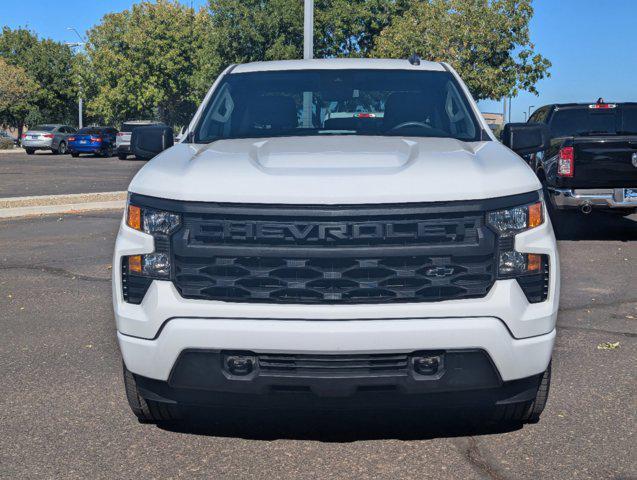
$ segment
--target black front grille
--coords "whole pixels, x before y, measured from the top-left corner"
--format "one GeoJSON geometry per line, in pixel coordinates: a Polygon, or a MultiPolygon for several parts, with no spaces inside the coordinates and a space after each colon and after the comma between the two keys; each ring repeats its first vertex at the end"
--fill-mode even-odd
{"type": "Polygon", "coordinates": [[[494,279],[493,256],[489,255],[458,257],[426,256],[370,258],[345,257],[341,258],[219,257],[195,258],[176,257],[175,283],[182,296],[189,298],[289,303],[371,303],[391,301],[437,301],[444,299],[483,297],[487,293],[494,279]]]}
{"type": "Polygon", "coordinates": [[[182,227],[172,236],[173,282],[183,298],[243,302],[276,303],[344,303],[422,302],[485,297],[495,280],[495,234],[484,225],[484,212],[479,205],[457,201],[458,205],[363,207],[280,207],[255,207],[221,206],[212,210],[182,212],[182,227]]]}
{"type": "Polygon", "coordinates": [[[305,376],[317,376],[323,374],[333,376],[369,375],[380,376],[384,374],[393,375],[407,375],[409,368],[409,353],[384,354],[318,355],[304,354],[280,354],[257,354],[259,370],[264,374],[279,374],[305,376]]]}

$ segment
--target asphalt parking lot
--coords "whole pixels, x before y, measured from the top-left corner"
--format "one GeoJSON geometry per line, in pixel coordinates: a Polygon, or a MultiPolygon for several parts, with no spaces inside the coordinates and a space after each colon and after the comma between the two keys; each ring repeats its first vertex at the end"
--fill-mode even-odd
{"type": "MultiPolygon", "coordinates": [[[[604,215],[561,217],[557,226],[562,267],[561,307],[553,367],[553,384],[548,406],[539,424],[496,431],[453,414],[429,411],[328,412],[236,411],[211,412],[202,423],[160,426],[137,424],[125,400],[110,297],[110,262],[120,211],[0,221],[0,408],[0,478],[286,478],[555,479],[636,479],[635,417],[637,342],[637,215],[625,219],[604,215]],[[620,342],[616,349],[600,350],[598,344],[620,342]]],[[[97,191],[109,190],[107,181],[124,182],[117,189],[124,189],[138,162],[68,157],[68,161],[92,162],[107,176],[109,162],[118,163],[112,179],[95,177],[97,191]]],[[[19,192],[20,182],[3,175],[7,164],[0,156],[0,192],[19,192]]],[[[37,169],[39,158],[12,161],[15,168],[37,169]]],[[[60,180],[59,188],[83,187],[60,180]]],[[[59,158],[63,168],[72,169],[65,156],[59,158]]]]}
{"type": "Polygon", "coordinates": [[[111,191],[125,191],[133,176],[146,162],[136,160],[132,157],[125,161],[120,160],[116,157],[104,158],[86,154],[74,159],[71,155],[55,155],[44,151],[29,155],[20,151],[16,153],[0,152],[0,197],[14,197],[63,194],[104,192],[111,191]]]}

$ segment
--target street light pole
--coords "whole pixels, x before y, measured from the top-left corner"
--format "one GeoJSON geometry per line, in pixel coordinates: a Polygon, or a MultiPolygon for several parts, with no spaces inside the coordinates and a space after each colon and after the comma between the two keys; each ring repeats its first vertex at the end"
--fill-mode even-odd
{"type": "MultiPolygon", "coordinates": [[[[83,128],[83,103],[82,86],[80,82],[79,87],[78,110],[78,128],[81,129],[83,128]]],[[[83,47],[86,42],[85,38],[73,27],[67,27],[67,30],[75,32],[75,33],[81,41],[79,42],[67,42],[66,44],[71,47],[83,47]]]]}
{"type": "MultiPolygon", "coordinates": [[[[314,0],[304,0],[304,50],[303,57],[305,61],[313,58],[313,18],[314,0]]],[[[311,92],[303,92],[303,113],[302,124],[304,128],[313,128],[312,115],[312,107],[313,93],[311,92]]]]}
{"type": "Polygon", "coordinates": [[[78,103],[78,128],[81,129],[83,128],[83,101],[81,87],[80,89],[78,103]]]}
{"type": "Polygon", "coordinates": [[[314,0],[304,0],[304,59],[313,59],[313,25],[314,17],[313,13],[314,5],[314,0]]]}
{"type": "Polygon", "coordinates": [[[528,117],[526,118],[530,118],[531,114],[531,109],[534,108],[534,105],[530,105],[528,108],[528,117]]]}

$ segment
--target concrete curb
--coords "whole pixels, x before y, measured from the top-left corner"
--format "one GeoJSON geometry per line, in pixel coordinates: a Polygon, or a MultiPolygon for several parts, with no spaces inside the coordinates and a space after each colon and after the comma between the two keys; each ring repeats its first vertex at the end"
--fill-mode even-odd
{"type": "Polygon", "coordinates": [[[125,206],[127,192],[100,192],[94,193],[78,194],[4,198],[0,198],[0,219],[17,218],[44,215],[81,213],[90,211],[109,210],[122,210],[125,206]]]}
{"type": "Polygon", "coordinates": [[[0,150],[0,155],[5,154],[11,154],[22,153],[26,153],[26,150],[25,150],[21,148],[15,148],[13,149],[6,149],[0,150]]]}
{"type": "Polygon", "coordinates": [[[123,210],[125,206],[125,201],[112,201],[108,202],[98,202],[75,204],[58,205],[31,207],[22,207],[7,209],[0,209],[0,219],[20,218],[27,217],[60,214],[77,214],[91,211],[110,210],[123,210]]]}

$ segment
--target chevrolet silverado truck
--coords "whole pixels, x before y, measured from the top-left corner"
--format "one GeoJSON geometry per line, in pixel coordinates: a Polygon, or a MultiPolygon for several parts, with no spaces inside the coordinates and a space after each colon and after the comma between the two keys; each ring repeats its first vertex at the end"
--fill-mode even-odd
{"type": "Polygon", "coordinates": [[[623,215],[629,215],[637,211],[637,103],[608,103],[601,100],[592,104],[557,104],[541,107],[531,115],[529,121],[546,124],[550,130],[551,143],[549,149],[529,156],[530,163],[542,182],[553,207],[561,211],[580,211],[587,215],[594,209],[614,212],[623,215]]]}
{"type": "Polygon", "coordinates": [[[538,179],[521,156],[546,148],[548,136],[544,125],[510,124],[508,148],[494,138],[464,83],[448,64],[415,60],[331,59],[263,62],[230,66],[219,76],[196,113],[183,140],[173,146],[173,131],[165,126],[141,127],[133,131],[130,148],[137,157],[152,158],[134,177],[116,243],[113,264],[113,303],[127,396],[133,412],[142,422],[162,422],[193,414],[192,406],[351,408],[455,406],[488,413],[491,420],[520,423],[538,421],[548,396],[559,293],[559,263],[555,239],[538,179]]]}

